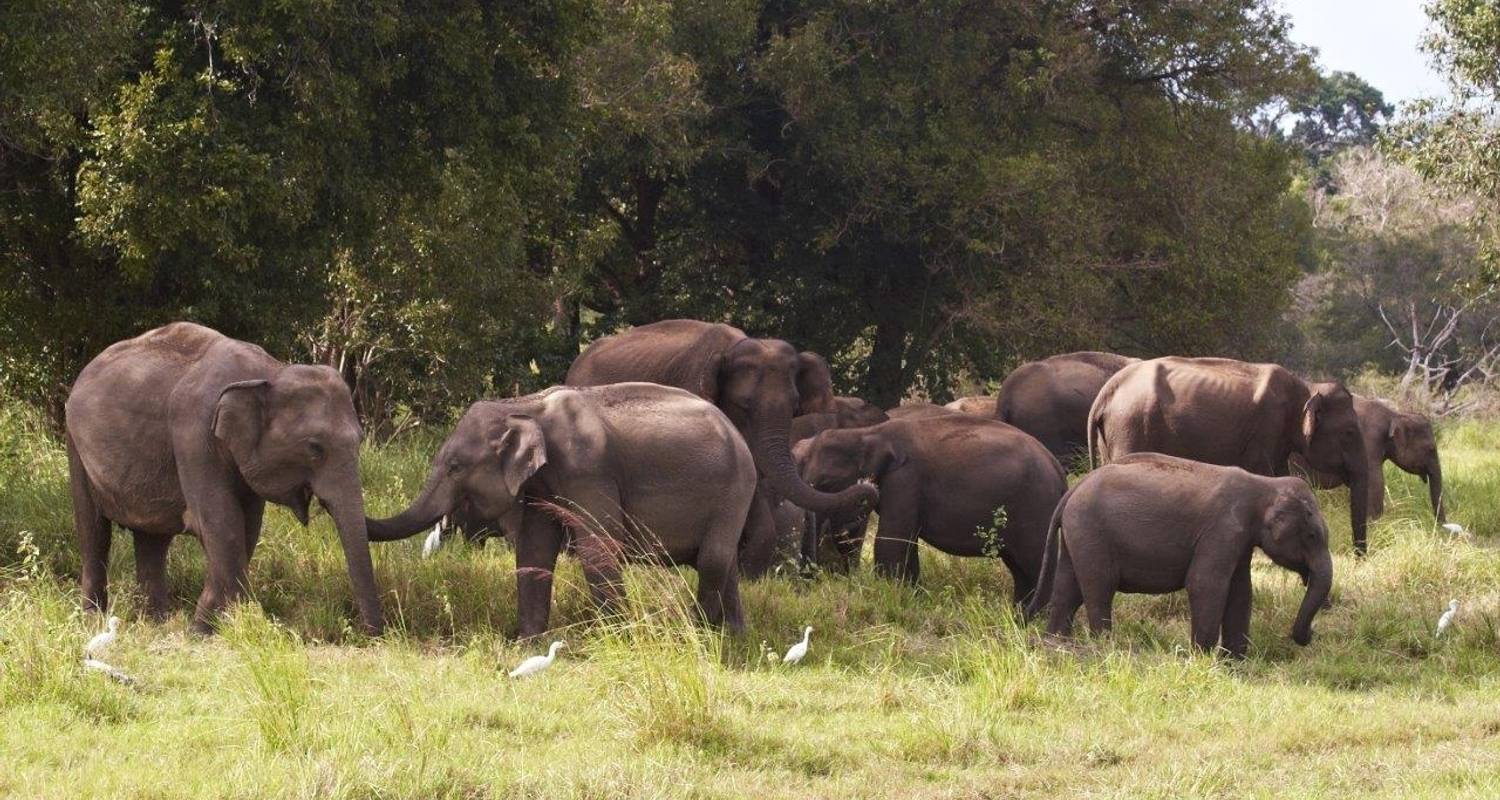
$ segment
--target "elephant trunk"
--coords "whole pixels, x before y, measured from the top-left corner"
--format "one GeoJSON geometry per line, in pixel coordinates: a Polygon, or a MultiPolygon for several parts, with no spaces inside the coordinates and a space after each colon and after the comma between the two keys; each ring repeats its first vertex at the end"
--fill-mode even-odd
{"type": "Polygon", "coordinates": [[[1438,523],[1442,524],[1446,522],[1446,518],[1442,495],[1443,481],[1441,463],[1435,454],[1426,468],[1425,475],[1428,486],[1431,504],[1438,523]]]}
{"type": "Polygon", "coordinates": [[[375,637],[383,632],[383,616],[369,549],[369,541],[361,487],[356,466],[351,465],[338,477],[313,487],[314,493],[327,508],[339,535],[351,581],[353,594],[366,633],[375,637]]]}
{"type": "Polygon", "coordinates": [[[759,427],[752,453],[758,469],[769,479],[772,489],[781,497],[804,509],[820,514],[852,510],[862,502],[874,507],[878,501],[878,491],[873,485],[858,483],[834,494],[816,490],[802,479],[791,456],[788,436],[789,416],[787,421],[759,427]]]}
{"type": "Polygon", "coordinates": [[[1323,552],[1312,566],[1308,573],[1306,592],[1291,631],[1293,641],[1302,646],[1309,644],[1312,637],[1312,622],[1314,617],[1323,606],[1331,590],[1332,580],[1332,562],[1330,554],[1323,552]]]}
{"type": "Polygon", "coordinates": [[[1370,510],[1368,500],[1368,481],[1367,468],[1362,462],[1349,471],[1350,513],[1353,543],[1356,555],[1363,556],[1367,550],[1367,522],[1370,510]]]}
{"type": "Polygon", "coordinates": [[[444,480],[441,469],[434,469],[420,494],[407,509],[394,516],[380,519],[370,519],[366,521],[369,540],[382,542],[405,539],[431,527],[451,510],[443,489],[444,480]]]}

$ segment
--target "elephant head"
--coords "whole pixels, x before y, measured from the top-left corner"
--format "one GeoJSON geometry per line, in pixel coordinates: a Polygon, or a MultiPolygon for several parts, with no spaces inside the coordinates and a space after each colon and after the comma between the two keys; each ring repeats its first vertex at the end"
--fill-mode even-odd
{"type": "MultiPolygon", "coordinates": [[[[1335,382],[1308,384],[1309,395],[1301,407],[1300,428],[1293,436],[1293,450],[1300,453],[1313,469],[1338,476],[1349,486],[1351,498],[1367,498],[1370,465],[1353,398],[1344,385],[1335,382]]],[[[1363,554],[1366,548],[1367,502],[1350,501],[1351,524],[1356,552],[1363,554]]]]}
{"type": "Polygon", "coordinates": [[[858,485],[862,479],[879,480],[891,469],[900,465],[907,460],[904,454],[898,452],[885,438],[868,428],[855,429],[836,429],[825,431],[812,438],[798,443],[794,450],[794,457],[801,474],[808,483],[819,490],[836,491],[858,485]]]}
{"type": "Polygon", "coordinates": [[[542,428],[535,417],[515,412],[500,403],[480,402],[470,407],[435,454],[429,476],[421,492],[408,508],[393,517],[368,520],[371,541],[389,541],[408,537],[437,523],[443,517],[460,509],[470,520],[494,521],[513,531],[521,511],[524,485],[547,463],[546,439],[542,428]]]}
{"type": "Polygon", "coordinates": [[[361,430],[348,388],[336,371],[324,366],[291,365],[283,367],[270,379],[242,381],[223,387],[217,399],[212,420],[212,432],[222,453],[233,463],[249,488],[262,499],[288,507],[305,526],[311,501],[315,496],[330,513],[340,538],[359,610],[367,631],[378,633],[384,625],[370,559],[359,468],[361,430]]]}
{"type": "Polygon", "coordinates": [[[1422,416],[1408,413],[1399,413],[1392,418],[1387,434],[1385,456],[1406,472],[1417,475],[1428,485],[1431,505],[1439,523],[1446,522],[1442,499],[1442,472],[1434,433],[1430,422],[1422,416]]]}
{"type": "Polygon", "coordinates": [[[1276,479],[1277,489],[1258,520],[1259,528],[1256,543],[1276,564],[1302,575],[1307,587],[1291,632],[1292,639],[1299,645],[1306,645],[1311,641],[1313,618],[1323,606],[1331,590],[1333,572],[1327,528],[1310,488],[1298,478],[1276,479]]]}
{"type": "Polygon", "coordinates": [[[706,378],[713,383],[698,394],[711,398],[745,437],[759,472],[769,480],[772,489],[782,498],[815,513],[829,513],[852,509],[862,504],[873,505],[879,494],[872,486],[854,485],[832,494],[816,490],[800,478],[790,452],[790,427],[794,415],[837,411],[827,363],[814,353],[797,353],[789,344],[781,340],[744,338],[718,354],[710,361],[706,378]]]}
{"type": "Polygon", "coordinates": [[[884,422],[889,419],[888,415],[876,405],[861,398],[849,396],[836,396],[834,401],[838,422],[837,428],[845,428],[866,427],[884,422]]]}

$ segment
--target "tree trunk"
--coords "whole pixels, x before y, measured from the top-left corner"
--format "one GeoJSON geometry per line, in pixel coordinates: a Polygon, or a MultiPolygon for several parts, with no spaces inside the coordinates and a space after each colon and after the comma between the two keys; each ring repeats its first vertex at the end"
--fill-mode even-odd
{"type": "Polygon", "coordinates": [[[903,321],[893,316],[884,316],[878,320],[867,373],[865,379],[865,398],[881,408],[891,408],[899,403],[906,387],[903,369],[907,331],[903,321]]]}

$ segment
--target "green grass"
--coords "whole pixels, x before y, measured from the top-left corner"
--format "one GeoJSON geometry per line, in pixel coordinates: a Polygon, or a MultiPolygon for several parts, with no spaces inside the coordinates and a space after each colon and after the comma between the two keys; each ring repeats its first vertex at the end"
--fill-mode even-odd
{"type": "MultiPolygon", "coordinates": [[[[922,583],[915,591],[861,573],[809,582],[775,579],[745,586],[749,633],[736,640],[695,627],[688,609],[692,573],[642,568],[627,572],[631,604],[615,620],[597,621],[575,563],[563,560],[553,618],[568,646],[553,669],[530,681],[508,681],[504,671],[545,644],[516,644],[512,555],[503,547],[449,547],[424,562],[418,539],[376,547],[376,568],[392,630],[377,642],[358,636],[340,551],[326,516],[304,530],[284,511],[272,510],[251,571],[257,603],[238,607],[216,638],[189,637],[186,620],[203,575],[201,552],[192,539],[179,539],[169,563],[178,613],[163,626],[140,619],[129,537],[117,536],[111,568],[113,598],[125,624],[107,660],[140,680],[128,687],[80,669],[78,651],[97,622],[78,613],[65,458],[29,413],[0,409],[0,796],[197,798],[824,797],[1495,796],[1500,788],[1500,520],[1500,424],[1462,423],[1441,432],[1451,515],[1478,535],[1461,542],[1435,529],[1420,482],[1391,469],[1388,514],[1372,526],[1371,556],[1353,559],[1343,492],[1321,495],[1337,548],[1335,606],[1318,617],[1313,645],[1299,649],[1286,638],[1302,589],[1295,577],[1258,560],[1251,658],[1233,664],[1189,653],[1185,597],[1121,597],[1114,636],[1059,646],[1017,622],[1008,607],[1009,581],[997,563],[923,553],[922,583]],[[792,669],[765,659],[795,641],[806,623],[816,627],[809,659],[792,669]],[[1464,602],[1453,635],[1434,640],[1431,627],[1451,596],[1464,602]]],[[[420,436],[365,454],[371,512],[393,512],[420,486],[432,440],[420,436]]]]}

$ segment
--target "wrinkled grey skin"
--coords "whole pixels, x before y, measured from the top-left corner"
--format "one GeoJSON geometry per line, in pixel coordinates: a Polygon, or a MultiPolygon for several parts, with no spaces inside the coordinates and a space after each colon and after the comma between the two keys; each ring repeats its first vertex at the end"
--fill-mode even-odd
{"type": "Polygon", "coordinates": [[[998,397],[994,396],[970,396],[957,399],[946,404],[945,407],[951,410],[983,417],[996,417],[998,397]]]}
{"type": "Polygon", "coordinates": [[[1087,447],[1087,424],[1088,412],[1100,390],[1115,373],[1138,359],[1103,352],[1079,351],[1022,364],[1007,376],[999,389],[993,417],[1015,426],[1035,437],[1066,465],[1085,454],[1087,447]]]}
{"type": "MultiPolygon", "coordinates": [[[[1355,394],[1354,404],[1368,460],[1368,514],[1371,519],[1380,517],[1384,513],[1385,490],[1383,462],[1389,460],[1408,473],[1416,475],[1428,486],[1430,502],[1438,523],[1447,522],[1442,499],[1442,470],[1433,429],[1429,420],[1421,415],[1397,411],[1384,401],[1355,394]]],[[[1295,473],[1306,477],[1319,488],[1328,489],[1343,486],[1345,481],[1337,475],[1313,470],[1301,456],[1294,453],[1291,460],[1295,473]]]]}
{"type": "Polygon", "coordinates": [[[749,445],[762,479],[742,543],[741,570],[747,578],[759,577],[770,568],[776,535],[772,508],[783,499],[814,512],[850,511],[861,505],[872,506],[877,501],[873,487],[860,485],[838,493],[820,493],[801,480],[791,459],[790,425],[796,415],[836,410],[829,369],[825,360],[811,352],[800,353],[783,340],[751,338],[735,327],[692,320],[669,320],[636,327],[595,341],[572,364],[565,383],[572,386],[593,386],[628,381],[646,381],[685,389],[718,406],[729,417],[749,445]]]}
{"type": "Polygon", "coordinates": [[[259,539],[265,501],[286,505],[305,525],[311,499],[318,498],[328,510],[339,533],[364,629],[373,635],[382,632],[383,618],[370,558],[358,466],[361,431],[349,391],[336,371],[324,366],[284,365],[260,348],[191,323],[174,323],[111,346],[86,366],[73,385],[66,406],[66,427],[76,531],[83,557],[82,591],[85,608],[103,610],[108,604],[106,569],[113,523],[134,533],[137,577],[146,596],[148,614],[158,620],[167,613],[169,601],[165,571],[168,548],[174,536],[189,531],[198,537],[204,549],[208,576],[195,610],[193,629],[208,633],[224,605],[245,597],[248,565],[259,539]]]}
{"type": "Polygon", "coordinates": [[[1049,634],[1069,635],[1077,608],[1085,604],[1091,631],[1097,634],[1111,629],[1113,596],[1117,592],[1157,594],[1188,589],[1193,643],[1207,652],[1221,646],[1234,658],[1246,655],[1252,595],[1251,554],[1258,547],[1277,564],[1302,576],[1307,588],[1290,635],[1301,646],[1311,642],[1313,619],[1330,594],[1333,572],[1327,529],[1308,484],[1297,478],[1258,476],[1236,467],[1220,467],[1154,453],[1138,453],[1093,471],[1063,497],[1049,524],[1045,562],[1037,595],[1026,611],[1031,618],[1050,600],[1049,634]]]}
{"type": "MultiPolygon", "coordinates": [[[[1250,363],[1228,359],[1167,357],[1134,363],[1118,371],[1101,390],[1088,416],[1091,462],[1108,463],[1134,452],[1157,452],[1224,466],[1238,466],[1259,475],[1287,476],[1292,453],[1300,454],[1313,468],[1334,474],[1350,486],[1352,498],[1366,498],[1369,465],[1351,394],[1339,383],[1309,384],[1279,365],[1250,363]]],[[[1366,552],[1367,503],[1351,501],[1350,512],[1355,552],[1366,552]]]]}
{"type": "Polygon", "coordinates": [[[915,583],[918,577],[918,539],[948,554],[963,556],[998,554],[1011,572],[1018,604],[1031,595],[1041,567],[1046,529],[1053,510],[1066,489],[1066,477],[1059,463],[1034,438],[1005,423],[945,410],[943,414],[910,419],[896,419],[872,427],[829,430],[793,448],[807,481],[830,489],[849,485],[862,478],[873,479],[880,488],[879,525],[874,548],[877,571],[915,583]],[[992,542],[984,539],[995,526],[995,511],[1003,506],[1007,520],[992,542]]]}
{"type": "Polygon", "coordinates": [[[556,559],[566,542],[579,557],[594,599],[608,610],[622,598],[621,565],[624,559],[695,566],[699,577],[698,601],[706,620],[737,632],[744,627],[738,590],[737,547],[755,489],[756,474],[751,453],[727,417],[714,406],[685,391],[648,383],[622,383],[597,387],[554,387],[532,396],[473,403],[435,455],[432,470],[420,495],[401,514],[368,522],[372,537],[388,541],[422,532],[459,507],[467,509],[471,520],[488,522],[513,534],[516,552],[519,625],[522,638],[547,631],[556,559]]]}

